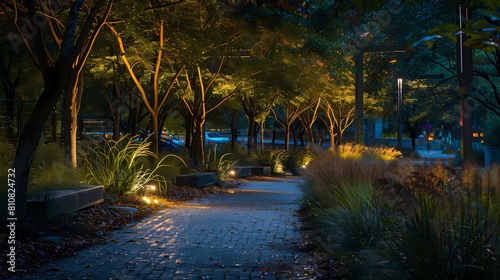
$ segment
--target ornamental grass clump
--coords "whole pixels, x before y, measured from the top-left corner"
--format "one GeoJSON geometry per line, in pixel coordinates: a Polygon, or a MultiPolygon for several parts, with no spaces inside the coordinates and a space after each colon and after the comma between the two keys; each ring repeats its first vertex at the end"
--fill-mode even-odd
{"type": "MultiPolygon", "coordinates": [[[[123,195],[127,193],[136,193],[142,190],[149,181],[157,181],[161,190],[166,191],[167,183],[163,177],[155,172],[160,168],[166,166],[163,162],[166,158],[174,155],[168,155],[156,164],[151,164],[150,159],[156,158],[155,154],[149,150],[149,143],[147,139],[139,142],[137,137],[124,137],[117,141],[103,139],[99,142],[93,140],[89,145],[80,150],[83,162],[82,167],[87,174],[90,184],[103,185],[106,192],[117,195],[123,195]]],[[[180,157],[177,158],[182,161],[180,157]]]]}
{"type": "Polygon", "coordinates": [[[304,190],[308,196],[316,201],[324,208],[328,208],[337,204],[337,197],[336,193],[344,186],[356,186],[364,184],[368,184],[383,177],[385,166],[377,163],[363,160],[344,159],[330,152],[327,152],[320,155],[311,162],[304,171],[304,176],[311,182],[310,186],[304,190]]]}
{"type": "MultiPolygon", "coordinates": [[[[361,160],[344,159],[332,152],[321,155],[308,165],[304,173],[309,182],[305,187],[304,205],[310,209],[323,240],[337,240],[340,244],[329,248],[335,248],[343,255],[352,256],[357,260],[360,252],[365,252],[371,259],[363,259],[363,271],[371,271],[369,276],[378,275],[384,279],[498,279],[500,272],[500,167],[492,167],[486,170],[468,168],[464,171],[439,164],[425,167],[417,166],[408,161],[400,160],[387,162],[373,160],[366,157],[361,160]]],[[[355,269],[361,269],[358,262],[355,269]]]]}
{"type": "Polygon", "coordinates": [[[221,180],[225,179],[230,168],[234,166],[238,161],[228,159],[234,154],[230,153],[226,153],[221,156],[217,156],[217,143],[212,147],[214,148],[209,148],[208,152],[205,155],[205,159],[203,164],[200,169],[204,172],[217,172],[217,180],[221,180]]]}
{"type": "Polygon", "coordinates": [[[292,150],[288,152],[288,157],[286,157],[285,161],[284,159],[283,166],[285,170],[289,170],[296,175],[300,175],[298,171],[299,167],[306,167],[309,163],[313,161],[315,157],[314,153],[310,151],[309,151],[292,150]]]}
{"type": "Polygon", "coordinates": [[[254,152],[254,156],[259,165],[264,166],[271,166],[271,174],[280,174],[284,172],[284,164],[290,155],[286,150],[282,149],[269,149],[271,150],[259,151],[254,152]]]}
{"type": "Polygon", "coordinates": [[[413,172],[402,181],[384,180],[374,186],[379,198],[390,201],[394,211],[402,214],[400,230],[391,232],[390,238],[385,241],[387,254],[400,268],[395,275],[413,279],[496,279],[500,273],[500,189],[499,167],[495,167],[486,171],[470,170],[463,172],[439,165],[413,172]]]}
{"type": "Polygon", "coordinates": [[[391,161],[401,157],[402,153],[394,148],[382,147],[369,147],[367,150],[367,154],[370,159],[376,160],[391,161]]]}

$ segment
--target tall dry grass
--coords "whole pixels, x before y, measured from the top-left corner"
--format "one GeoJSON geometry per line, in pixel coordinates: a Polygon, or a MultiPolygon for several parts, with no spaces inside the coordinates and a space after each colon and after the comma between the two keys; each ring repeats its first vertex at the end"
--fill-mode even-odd
{"type": "MultiPolygon", "coordinates": [[[[487,170],[474,169],[470,168],[463,171],[439,164],[425,167],[415,165],[410,161],[401,160],[393,161],[379,161],[371,159],[365,155],[359,159],[348,156],[342,157],[337,153],[324,153],[310,163],[304,173],[310,184],[305,189],[304,204],[314,209],[316,219],[324,223],[317,223],[321,232],[336,232],[342,245],[339,249],[351,252],[361,249],[368,249],[380,258],[388,261],[386,266],[374,265],[369,269],[391,273],[383,274],[383,278],[405,279],[497,279],[500,272],[500,167],[492,167],[487,170]]],[[[369,261],[364,264],[370,267],[369,261]]]]}

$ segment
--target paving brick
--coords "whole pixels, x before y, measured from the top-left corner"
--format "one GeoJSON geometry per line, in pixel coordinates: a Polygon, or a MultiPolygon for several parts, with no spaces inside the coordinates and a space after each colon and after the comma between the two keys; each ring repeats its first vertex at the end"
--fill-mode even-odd
{"type": "Polygon", "coordinates": [[[178,208],[167,209],[159,212],[133,227],[116,231],[111,239],[118,241],[96,246],[81,251],[77,256],[57,261],[57,266],[61,271],[53,271],[48,275],[43,268],[22,279],[108,279],[215,279],[275,279],[290,276],[274,274],[267,269],[265,275],[259,271],[265,267],[273,267],[281,263],[290,264],[305,261],[309,258],[305,253],[294,253],[293,243],[300,242],[300,223],[294,213],[300,207],[297,200],[303,195],[296,183],[276,180],[269,182],[249,182],[235,189],[233,194],[219,194],[188,202],[178,208]],[[92,271],[81,270],[87,265],[92,265],[92,271]],[[130,242],[133,238],[137,242],[130,242]],[[86,275],[91,272],[95,275],[86,275]]]}

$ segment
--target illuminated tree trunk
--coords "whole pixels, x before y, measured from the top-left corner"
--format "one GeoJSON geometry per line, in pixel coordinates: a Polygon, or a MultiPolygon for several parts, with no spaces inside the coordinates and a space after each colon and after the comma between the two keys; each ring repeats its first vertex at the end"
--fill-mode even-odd
{"type": "Polygon", "coordinates": [[[80,107],[83,90],[83,73],[81,73],[76,77],[76,81],[70,81],[67,85],[65,91],[66,95],[65,100],[65,135],[66,157],[66,162],[69,167],[75,171],[76,171],[77,167],[77,144],[76,140],[77,136],[78,120],[78,114],[80,107]]]}

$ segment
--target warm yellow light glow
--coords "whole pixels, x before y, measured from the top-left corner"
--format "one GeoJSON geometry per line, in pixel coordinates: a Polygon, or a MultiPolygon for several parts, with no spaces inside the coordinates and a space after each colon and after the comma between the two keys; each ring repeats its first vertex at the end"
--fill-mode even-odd
{"type": "Polygon", "coordinates": [[[307,165],[302,165],[302,168],[305,168],[306,166],[307,165]]]}
{"type": "Polygon", "coordinates": [[[231,176],[232,175],[235,175],[235,170],[234,172],[233,170],[229,172],[231,176]]]}
{"type": "Polygon", "coordinates": [[[433,140],[433,137],[429,137],[428,140],[431,141],[433,140]]]}
{"type": "Polygon", "coordinates": [[[478,136],[479,138],[479,133],[473,133],[473,137],[477,138],[478,136]]]}
{"type": "Polygon", "coordinates": [[[157,204],[158,202],[158,200],[154,200],[154,203],[157,204]]]}
{"type": "Polygon", "coordinates": [[[148,203],[152,202],[146,197],[142,197],[144,198],[142,199],[148,203]]]}
{"type": "Polygon", "coordinates": [[[480,137],[484,137],[484,133],[480,133],[480,137]]]}

